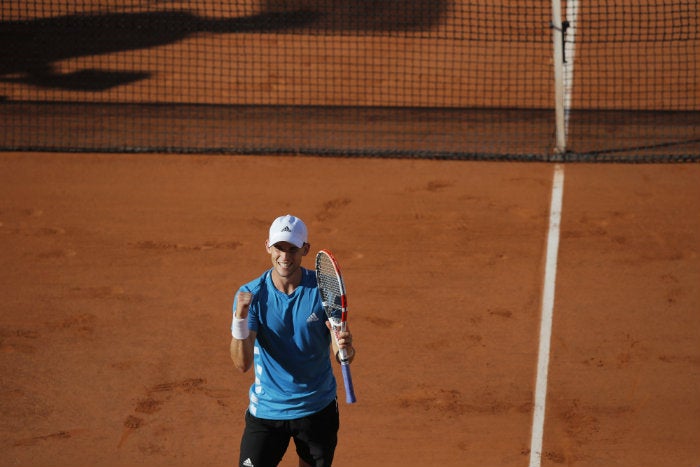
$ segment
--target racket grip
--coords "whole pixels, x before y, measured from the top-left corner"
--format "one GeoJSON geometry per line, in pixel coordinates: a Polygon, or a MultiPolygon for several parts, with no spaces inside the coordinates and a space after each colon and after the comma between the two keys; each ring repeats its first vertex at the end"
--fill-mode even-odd
{"type": "Polygon", "coordinates": [[[349,363],[341,363],[341,369],[343,377],[344,385],[346,396],[346,401],[349,405],[356,402],[356,397],[354,392],[354,388],[349,363]]]}

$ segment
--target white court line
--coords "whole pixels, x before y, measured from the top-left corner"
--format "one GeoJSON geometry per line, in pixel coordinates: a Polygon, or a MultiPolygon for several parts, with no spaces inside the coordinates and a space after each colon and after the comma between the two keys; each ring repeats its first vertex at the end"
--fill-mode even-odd
{"type": "Polygon", "coordinates": [[[541,315],[537,371],[530,453],[530,467],[539,467],[541,464],[548,372],[555,286],[563,192],[564,180],[564,170],[562,165],[556,164],[554,170],[550,207],[549,230],[548,235],[541,315]]]}

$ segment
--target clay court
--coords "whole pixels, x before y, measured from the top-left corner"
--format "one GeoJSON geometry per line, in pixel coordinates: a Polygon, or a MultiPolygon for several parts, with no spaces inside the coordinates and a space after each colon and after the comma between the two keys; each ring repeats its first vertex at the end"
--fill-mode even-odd
{"type": "MultiPolygon", "coordinates": [[[[5,154],[2,158],[2,329],[2,465],[174,466],[234,464],[251,376],[234,370],[228,356],[231,301],[237,286],[268,265],[263,245],[270,218],[291,211],[309,221],[312,248],[332,248],[343,265],[359,355],[353,367],[359,403],[341,406],[342,430],[336,465],[526,465],[529,457],[552,165],[534,164],[312,158],[109,155],[5,154]]],[[[700,165],[566,165],[542,465],[603,465],[695,466],[700,458],[699,323],[700,165]]]]}
{"type": "MultiPolygon", "coordinates": [[[[235,466],[251,374],[239,374],[229,359],[231,304],[237,288],[269,267],[264,245],[270,220],[287,212],[303,218],[309,227],[312,253],[328,247],[340,261],[348,289],[349,319],[359,353],[352,367],[358,403],[341,406],[340,441],[334,466],[527,466],[536,457],[540,466],[700,466],[700,172],[699,164],[587,164],[297,156],[35,152],[0,152],[0,294],[3,300],[0,328],[0,466],[235,466]],[[531,454],[542,320],[551,227],[555,172],[564,174],[554,290],[541,456],[531,454]]],[[[3,84],[3,94],[49,91],[26,84],[3,84]]],[[[298,465],[291,448],[282,465],[298,465]]]]}

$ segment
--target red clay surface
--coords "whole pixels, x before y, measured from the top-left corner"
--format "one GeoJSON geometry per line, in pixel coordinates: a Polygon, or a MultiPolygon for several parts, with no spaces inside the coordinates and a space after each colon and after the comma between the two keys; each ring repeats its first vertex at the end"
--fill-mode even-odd
{"type": "MultiPolygon", "coordinates": [[[[433,161],[313,158],[1,153],[0,158],[0,293],[3,301],[0,323],[0,466],[235,466],[251,374],[238,374],[228,357],[230,309],[235,288],[269,266],[263,245],[269,223],[278,214],[293,213],[308,221],[312,251],[329,247],[341,262],[348,287],[351,324],[359,350],[353,369],[359,403],[341,406],[342,423],[336,466],[528,466],[552,165],[433,161]]],[[[625,465],[697,467],[700,463],[700,288],[700,165],[565,165],[564,197],[542,465],[606,466],[625,465]]],[[[292,467],[297,462],[291,451],[282,464],[292,467]]]]}

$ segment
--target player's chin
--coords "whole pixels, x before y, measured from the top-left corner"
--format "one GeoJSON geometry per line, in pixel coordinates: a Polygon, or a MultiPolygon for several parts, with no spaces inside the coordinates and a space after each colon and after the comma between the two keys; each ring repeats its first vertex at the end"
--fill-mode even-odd
{"type": "Polygon", "coordinates": [[[295,271],[299,268],[293,265],[289,266],[284,266],[277,264],[275,269],[278,274],[283,277],[289,277],[293,275],[295,271]]]}

